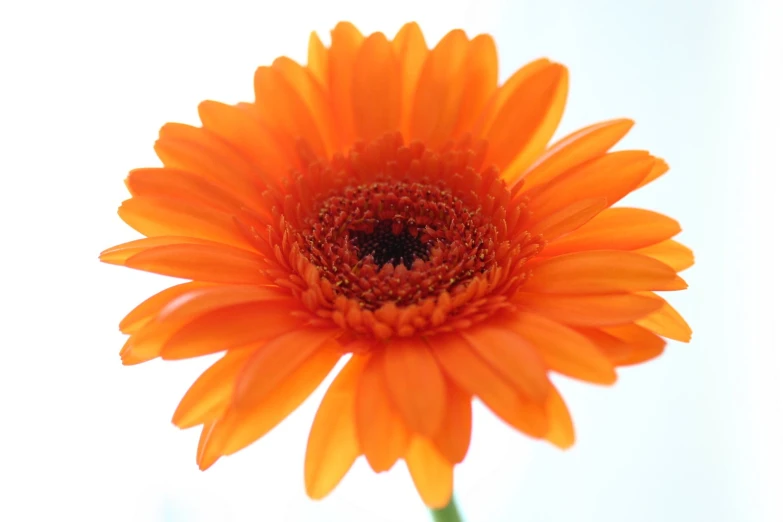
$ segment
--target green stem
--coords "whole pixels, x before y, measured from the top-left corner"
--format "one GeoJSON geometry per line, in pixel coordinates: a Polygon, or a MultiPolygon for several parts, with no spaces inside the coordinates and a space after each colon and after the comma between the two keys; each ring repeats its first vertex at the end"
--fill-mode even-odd
{"type": "Polygon", "coordinates": [[[430,511],[434,522],[462,522],[462,517],[461,517],[454,501],[453,496],[446,507],[439,509],[430,511]]]}

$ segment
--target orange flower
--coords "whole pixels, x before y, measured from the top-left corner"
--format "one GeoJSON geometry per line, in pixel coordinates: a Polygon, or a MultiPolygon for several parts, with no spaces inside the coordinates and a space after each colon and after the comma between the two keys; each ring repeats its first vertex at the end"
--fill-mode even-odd
{"type": "Polygon", "coordinates": [[[126,181],[132,196],[118,209],[122,219],[146,237],[102,252],[104,262],[191,280],[155,295],[134,309],[120,324],[130,337],[120,353],[125,365],[161,358],[171,360],[225,352],[187,391],[172,419],[179,428],[203,426],[196,459],[202,469],[258,440],[299,406],[346,354],[351,357],[330,386],[314,420],[306,452],[305,484],[311,498],[325,497],[362,454],[377,473],[403,459],[426,505],[442,508],[451,498],[453,467],[464,459],[471,439],[471,401],[475,396],[511,427],[564,448],[573,444],[574,432],[566,405],[548,378],[551,371],[596,384],[613,384],[617,367],[646,361],[662,353],[666,338],[689,341],[690,327],[656,292],[687,288],[677,273],[693,263],[691,251],[671,238],[681,230],[676,221],[651,211],[613,207],[621,198],[665,173],[666,163],[644,151],[608,152],[631,129],[631,120],[612,120],[585,128],[548,147],[564,109],[567,90],[566,67],[545,59],[529,63],[498,88],[496,50],[491,36],[452,31],[430,51],[416,23],[405,25],[391,41],[378,32],[365,38],[350,23],[339,23],[328,48],[312,34],[307,67],[283,57],[255,72],[255,102],[229,105],[208,101],[199,106],[202,127],[166,123],[155,148],[165,167],[133,170],[126,181]]]}

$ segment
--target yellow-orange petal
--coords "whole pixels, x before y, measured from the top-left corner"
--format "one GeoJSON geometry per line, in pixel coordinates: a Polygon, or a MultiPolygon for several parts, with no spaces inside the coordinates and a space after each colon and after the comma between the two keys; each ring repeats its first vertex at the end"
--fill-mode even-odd
{"type": "Polygon", "coordinates": [[[248,359],[253,353],[253,349],[228,351],[224,356],[203,372],[188,390],[181,400],[173,416],[172,421],[175,425],[183,429],[195,426],[216,419],[219,415],[212,418],[210,414],[215,411],[223,411],[229,406],[234,387],[234,381],[248,359]]]}
{"type": "Polygon", "coordinates": [[[635,294],[573,295],[543,294],[518,293],[512,300],[522,308],[564,324],[580,326],[603,326],[629,323],[648,315],[663,306],[660,300],[646,296],[635,294]]]}
{"type": "Polygon", "coordinates": [[[177,123],[167,123],[160,129],[159,138],[154,148],[165,167],[186,171],[198,175],[229,192],[235,197],[249,204],[258,200],[261,194],[259,177],[254,166],[239,152],[209,130],[177,123]]]}
{"type": "Polygon", "coordinates": [[[229,105],[213,101],[203,101],[198,108],[199,116],[205,128],[211,131],[229,144],[243,156],[247,162],[251,164],[259,184],[267,188],[273,188],[278,185],[280,177],[293,165],[297,165],[298,157],[296,153],[294,141],[290,136],[284,138],[274,134],[268,126],[263,125],[259,114],[254,110],[255,106],[247,104],[229,105]]]}
{"type": "Polygon", "coordinates": [[[550,426],[545,438],[558,447],[562,449],[566,449],[572,446],[575,440],[575,435],[573,423],[567,407],[562,397],[553,385],[546,402],[547,414],[550,421],[550,426]]]}
{"type": "Polygon", "coordinates": [[[577,328],[579,333],[587,337],[617,366],[624,366],[636,364],[650,360],[662,354],[666,344],[665,340],[646,329],[634,324],[628,324],[598,328],[577,328]]]}
{"type": "Polygon", "coordinates": [[[397,460],[404,456],[410,441],[410,433],[390,399],[384,373],[384,363],[382,355],[376,353],[364,369],[358,383],[356,410],[356,425],[358,441],[361,453],[365,455],[370,466],[376,472],[388,471],[397,460]]]}
{"type": "Polygon", "coordinates": [[[328,59],[327,50],[317,33],[313,31],[310,34],[308,46],[308,55],[307,66],[319,83],[325,86],[327,77],[327,63],[328,59]]]}
{"type": "Polygon", "coordinates": [[[473,134],[477,136],[485,136],[507,102],[523,83],[527,81],[535,74],[553,65],[553,63],[547,59],[539,59],[529,63],[511,75],[495,93],[482,114],[480,118],[475,121],[473,134]]]}
{"type": "Polygon", "coordinates": [[[277,387],[261,401],[250,408],[239,408],[234,405],[229,406],[214,425],[200,455],[202,468],[205,469],[220,456],[232,454],[243,449],[265,435],[297,409],[315,390],[339,361],[342,352],[331,346],[318,351],[302,363],[295,371],[279,382],[277,387]]]}
{"type": "Polygon", "coordinates": [[[327,391],[315,416],[308,440],[305,461],[305,485],[307,493],[312,499],[321,499],[330,493],[348,471],[360,453],[355,424],[355,409],[358,380],[368,357],[354,354],[335,379],[327,391]]]}
{"type": "Polygon", "coordinates": [[[458,140],[463,134],[471,132],[474,123],[479,117],[494,93],[496,92],[498,84],[498,64],[496,47],[493,38],[486,34],[482,34],[469,41],[465,56],[464,71],[464,89],[461,104],[459,108],[459,116],[452,133],[452,138],[458,140]]]}
{"type": "Polygon", "coordinates": [[[355,141],[355,133],[353,125],[353,77],[356,57],[363,40],[363,36],[356,27],[347,22],[339,22],[331,32],[331,45],[328,49],[327,84],[336,125],[338,150],[349,145],[355,141]]]}
{"type": "Polygon", "coordinates": [[[439,509],[445,507],[452,497],[453,483],[453,465],[446,460],[438,451],[429,439],[415,435],[408,449],[405,460],[415,486],[425,504],[432,509],[439,509]]]}
{"type": "Polygon", "coordinates": [[[207,469],[213,465],[221,455],[218,453],[212,453],[208,455],[205,454],[206,447],[210,439],[210,435],[214,429],[217,419],[215,419],[203,425],[197,448],[196,459],[198,465],[201,470],[207,469]]]}
{"type": "Polygon", "coordinates": [[[552,214],[546,218],[538,222],[527,231],[532,235],[536,235],[540,234],[545,241],[553,241],[560,237],[580,228],[606,209],[606,198],[596,198],[578,201],[552,214]]]}
{"type": "Polygon", "coordinates": [[[561,64],[549,63],[545,66],[535,71],[517,85],[513,92],[509,94],[507,99],[484,136],[489,143],[485,164],[497,166],[503,179],[509,180],[518,177],[544,150],[555,131],[564,111],[568,85],[568,72],[561,64]]]}
{"type": "Polygon", "coordinates": [[[543,405],[525,399],[481,357],[475,351],[462,337],[455,334],[441,334],[429,341],[436,359],[452,381],[467,393],[476,395],[491,410],[500,418],[515,428],[535,438],[542,438],[550,428],[543,405]]]}
{"type": "Polygon", "coordinates": [[[199,280],[206,282],[230,284],[266,284],[270,282],[268,277],[263,272],[265,265],[262,257],[246,250],[218,244],[192,244],[180,243],[146,249],[128,258],[123,265],[127,267],[179,278],[199,280]]]}
{"type": "Polygon", "coordinates": [[[600,156],[556,177],[550,181],[530,190],[523,189],[530,199],[529,210],[532,214],[531,222],[535,223],[567,206],[584,199],[605,198],[609,207],[636,188],[640,180],[649,173],[655,163],[655,158],[643,151],[621,151],[600,156]]]}
{"type": "Polygon", "coordinates": [[[410,140],[410,128],[411,110],[416,88],[420,74],[421,68],[427,56],[428,50],[421,30],[415,21],[404,25],[393,38],[392,45],[400,63],[401,87],[401,109],[400,126],[401,132],[406,142],[410,140]]]}
{"type": "Polygon", "coordinates": [[[311,69],[304,67],[287,57],[282,57],[275,60],[272,66],[298,94],[310,112],[327,155],[333,154],[335,150],[335,141],[334,118],[324,86],[319,80],[311,69]]]}
{"type": "Polygon", "coordinates": [[[655,311],[645,317],[634,321],[639,325],[663,337],[687,343],[690,342],[692,335],[692,330],[682,316],[666,301],[662,298],[650,292],[642,294],[650,297],[654,297],[662,301],[662,306],[655,311]]]}
{"type": "Polygon", "coordinates": [[[413,431],[426,436],[431,436],[440,428],[445,414],[446,400],[446,386],[444,377],[428,346],[418,337],[394,339],[384,347],[384,368],[386,383],[393,401],[408,426],[413,431]]]}
{"type": "Polygon", "coordinates": [[[143,358],[150,359],[159,356],[164,343],[177,331],[198,317],[222,308],[230,307],[245,303],[281,299],[281,294],[263,288],[252,286],[231,286],[222,285],[197,288],[183,294],[168,302],[160,311],[153,320],[148,321],[143,327],[130,338],[125,349],[129,357],[135,353],[134,358],[143,358]]]}
{"type": "Polygon", "coordinates": [[[504,319],[503,326],[517,333],[537,350],[547,366],[557,372],[578,379],[598,384],[613,384],[617,377],[613,365],[588,339],[569,328],[553,320],[528,312],[519,312],[504,319]]]}
{"type": "MultiPolygon", "coordinates": [[[[302,328],[298,330],[288,332],[274,338],[258,350],[248,362],[236,381],[234,402],[239,409],[247,408],[260,402],[267,396],[274,392],[274,389],[308,359],[313,354],[331,344],[340,331],[333,329],[302,328]]],[[[272,317],[270,322],[275,322],[278,318],[272,317]]]]}
{"type": "Polygon", "coordinates": [[[669,166],[664,160],[660,158],[656,158],[656,162],[651,170],[645,178],[643,178],[637,187],[637,189],[642,187],[646,185],[665,174],[669,170],[669,166]]]}
{"type": "Polygon", "coordinates": [[[141,252],[157,247],[181,244],[190,244],[224,246],[222,244],[196,238],[176,236],[160,236],[158,237],[144,238],[117,245],[107,249],[100,253],[99,257],[100,261],[111,264],[118,265],[124,265],[128,259],[141,252]]]}
{"type": "Polygon", "coordinates": [[[134,333],[155,316],[166,306],[172,301],[193,290],[204,287],[210,284],[197,281],[179,284],[168,288],[152,296],[141,303],[125,316],[119,324],[121,332],[128,334],[134,333]]]}
{"type": "Polygon", "coordinates": [[[369,141],[400,128],[402,90],[400,64],[391,44],[382,33],[374,33],[364,40],[357,54],[353,80],[353,107],[354,129],[359,139],[369,141]]]}
{"type": "Polygon", "coordinates": [[[636,252],[658,260],[668,265],[678,272],[682,271],[690,267],[694,264],[694,255],[691,249],[676,241],[670,239],[657,244],[646,247],[636,250],[636,252]]]}
{"type": "Polygon", "coordinates": [[[134,350],[133,338],[132,336],[127,339],[119,353],[122,364],[127,366],[139,364],[155,359],[159,354],[159,350],[154,351],[150,350],[134,350]]]}
{"type": "Polygon", "coordinates": [[[270,130],[272,134],[278,136],[277,143],[286,142],[293,144],[296,140],[303,139],[317,156],[324,157],[327,149],[326,141],[323,137],[320,129],[314,118],[309,105],[289,79],[289,75],[283,74],[283,69],[279,66],[260,66],[256,71],[254,79],[255,102],[254,106],[257,114],[263,126],[270,130]]]}
{"type": "Polygon", "coordinates": [[[553,256],[571,252],[590,250],[635,250],[662,242],[679,233],[682,229],[677,221],[662,214],[644,209],[613,207],[606,210],[577,230],[546,245],[542,255],[553,256]]]}
{"type": "Polygon", "coordinates": [[[600,294],[623,293],[647,290],[680,290],[688,287],[672,268],[656,260],[634,252],[597,250],[567,254],[531,263],[533,274],[523,288],[525,292],[556,294],[600,294]]]}
{"type": "Polygon", "coordinates": [[[244,206],[243,202],[205,178],[185,171],[168,168],[146,168],[132,170],[125,181],[130,193],[134,196],[158,198],[181,199],[191,204],[208,206],[224,212],[238,212],[244,206]]]}
{"type": "Polygon", "coordinates": [[[623,137],[633,127],[633,121],[628,119],[618,119],[595,124],[570,134],[553,145],[544,153],[540,156],[530,168],[519,177],[524,181],[527,190],[547,182],[561,174],[583,163],[603,155],[623,137]]]}
{"type": "Polygon", "coordinates": [[[443,37],[428,55],[422,66],[412,104],[411,127],[410,135],[412,140],[422,141],[429,148],[436,150],[445,144],[451,136],[459,116],[459,109],[464,91],[465,56],[468,46],[468,39],[463,30],[453,30],[443,37]]]}
{"type": "Polygon", "coordinates": [[[471,438],[472,414],[471,395],[448,380],[447,385],[447,399],[446,412],[440,429],[432,439],[435,446],[438,450],[449,462],[456,464],[463,461],[468,450],[471,438]]]}
{"type": "Polygon", "coordinates": [[[180,329],[167,340],[161,350],[161,357],[165,360],[173,360],[196,357],[264,342],[275,338],[302,326],[302,319],[294,316],[284,300],[270,300],[272,301],[244,303],[219,309],[200,316],[180,329]]]}
{"type": "Polygon", "coordinates": [[[547,368],[536,350],[524,339],[517,335],[511,330],[502,327],[480,325],[474,328],[460,333],[478,354],[500,375],[515,387],[518,393],[535,402],[543,401],[546,397],[550,387],[548,378],[546,374],[547,368]]]}
{"type": "Polygon", "coordinates": [[[123,221],[142,234],[150,237],[161,236],[183,236],[214,241],[249,250],[250,246],[235,224],[233,215],[222,211],[170,198],[136,197],[123,202],[118,211],[123,221]]]}

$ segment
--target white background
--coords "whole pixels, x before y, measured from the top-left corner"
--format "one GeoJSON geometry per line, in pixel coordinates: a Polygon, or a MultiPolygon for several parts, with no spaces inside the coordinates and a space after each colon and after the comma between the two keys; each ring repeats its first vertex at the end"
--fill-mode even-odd
{"type": "Polygon", "coordinates": [[[158,165],[151,146],[165,121],[196,123],[197,102],[207,98],[230,102],[252,99],[253,69],[281,54],[304,59],[308,32],[315,28],[325,37],[338,19],[352,19],[365,34],[380,29],[390,34],[408,20],[419,20],[431,45],[453,26],[496,36],[503,78],[530,60],[544,55],[570,66],[572,88],[561,134],[602,119],[630,116],[638,123],[624,144],[629,148],[646,148],[670,161],[672,172],[632,198],[631,203],[669,213],[684,224],[681,239],[695,249],[698,264],[685,274],[692,288],[674,300],[696,331],[691,345],[673,344],[660,360],[623,371],[616,387],[601,388],[560,380],[577,425],[577,446],[565,453],[514,433],[481,409],[476,415],[474,440],[466,462],[457,472],[456,493],[468,522],[630,522],[777,522],[783,518],[783,406],[783,337],[780,333],[781,249],[783,58],[781,2],[773,0],[429,1],[368,2],[244,1],[76,1],[5,3],[0,8],[0,348],[0,521],[153,521],[425,521],[428,516],[401,466],[378,477],[361,461],[327,501],[311,502],[304,496],[302,463],[308,427],[322,390],[286,422],[257,444],[202,474],[195,465],[197,433],[173,428],[169,419],[180,397],[208,360],[121,367],[117,353],[124,340],[115,325],[131,307],[171,282],[165,278],[98,264],[98,251],[136,236],[114,213],[126,194],[122,180],[129,168],[158,165]]]}

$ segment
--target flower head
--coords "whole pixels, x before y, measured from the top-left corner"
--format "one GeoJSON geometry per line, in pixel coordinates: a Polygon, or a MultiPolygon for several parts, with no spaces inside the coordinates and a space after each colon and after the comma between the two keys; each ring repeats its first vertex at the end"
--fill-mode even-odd
{"type": "Polygon", "coordinates": [[[451,498],[453,467],[465,457],[471,437],[471,400],[477,397],[504,422],[526,434],[568,448],[575,438],[568,410],[549,378],[551,371],[600,385],[615,382],[615,367],[647,361],[663,352],[664,337],[688,341],[689,326],[656,292],[686,288],[678,273],[692,264],[692,253],[671,238],[681,230],[675,221],[654,212],[612,205],[667,171],[666,163],[644,151],[608,152],[633,125],[624,119],[595,124],[548,146],[564,110],[568,73],[562,65],[542,59],[526,65],[498,87],[495,45],[487,34],[470,39],[460,29],[450,32],[430,51],[416,23],[405,25],[391,41],[378,32],[365,38],[349,23],[339,23],[328,48],[313,34],[306,67],[284,57],[255,72],[255,102],[232,105],[204,101],[199,108],[202,127],[166,124],[155,147],[164,167],[133,170],[126,179],[131,196],[118,210],[122,220],[147,237],[103,251],[102,261],[190,280],[155,295],[134,309],[120,324],[129,338],[120,354],[125,365],[161,358],[171,360],[225,352],[186,392],[173,417],[177,427],[203,427],[196,460],[202,469],[258,440],[299,406],[346,354],[351,357],[329,387],[314,420],[306,452],[305,479],[308,494],[317,499],[331,492],[360,455],[379,473],[403,459],[425,503],[440,508],[451,498]]]}

